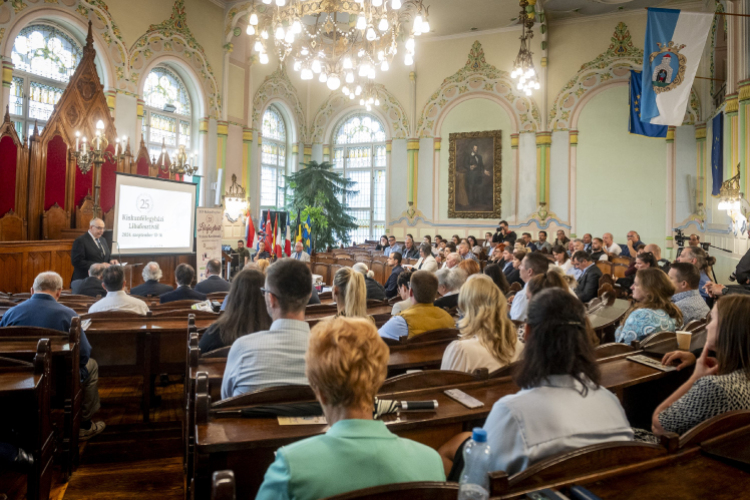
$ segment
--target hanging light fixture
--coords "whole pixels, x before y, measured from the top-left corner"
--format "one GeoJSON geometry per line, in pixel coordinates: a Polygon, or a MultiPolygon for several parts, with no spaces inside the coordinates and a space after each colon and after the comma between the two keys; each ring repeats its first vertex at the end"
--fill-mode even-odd
{"type": "Polygon", "coordinates": [[[529,47],[533,34],[532,28],[534,23],[533,17],[527,14],[527,7],[529,4],[527,0],[521,0],[519,4],[521,7],[521,12],[519,17],[522,26],[521,45],[518,54],[514,63],[514,69],[510,76],[515,80],[518,79],[517,89],[524,92],[527,96],[531,95],[533,90],[539,90],[540,86],[534,66],[531,52],[529,47]]]}
{"type": "Polygon", "coordinates": [[[429,6],[424,5],[424,0],[329,0],[318,2],[303,0],[252,0],[247,12],[248,32],[261,64],[268,64],[268,52],[273,49],[265,42],[271,40],[281,62],[290,57],[294,71],[299,71],[303,80],[313,79],[312,73],[321,74],[318,80],[333,90],[337,89],[343,80],[350,84],[354,82],[355,75],[371,80],[375,79],[379,71],[388,71],[399,49],[397,42],[406,40],[403,58],[405,65],[414,65],[415,49],[414,37],[430,31],[429,6]]]}
{"type": "Polygon", "coordinates": [[[734,212],[739,212],[742,206],[743,193],[740,192],[740,163],[737,166],[737,174],[731,178],[723,182],[721,186],[719,196],[721,200],[718,205],[718,210],[726,210],[730,215],[734,212]]]}

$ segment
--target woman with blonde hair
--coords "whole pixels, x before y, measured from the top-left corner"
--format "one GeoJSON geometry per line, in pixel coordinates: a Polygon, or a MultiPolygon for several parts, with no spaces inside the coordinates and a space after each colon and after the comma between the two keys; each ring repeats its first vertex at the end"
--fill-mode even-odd
{"type": "Polygon", "coordinates": [[[631,287],[636,304],[625,316],[621,324],[615,332],[616,341],[629,344],[634,340],[640,340],[653,333],[664,331],[675,331],[677,326],[682,325],[682,314],[679,308],[670,300],[675,292],[675,287],[667,275],[661,269],[657,268],[645,268],[637,271],[634,283],[631,287]]]}
{"type": "Polygon", "coordinates": [[[452,370],[470,372],[480,368],[486,368],[492,372],[517,360],[523,350],[523,344],[517,340],[515,328],[508,318],[507,300],[489,276],[477,275],[470,278],[461,288],[458,300],[458,308],[464,315],[457,325],[461,333],[460,339],[449,344],[445,351],[441,366],[441,370],[452,370]]]}
{"type": "Polygon", "coordinates": [[[342,317],[355,318],[355,317],[366,318],[374,322],[372,316],[367,316],[367,293],[364,275],[359,272],[355,271],[351,268],[341,268],[335,273],[332,290],[332,296],[337,306],[337,313],[334,318],[342,317]]]}
{"type": "Polygon", "coordinates": [[[261,273],[265,274],[266,270],[270,265],[271,264],[270,260],[266,259],[259,259],[253,264],[255,264],[255,268],[259,270],[261,273]]]}

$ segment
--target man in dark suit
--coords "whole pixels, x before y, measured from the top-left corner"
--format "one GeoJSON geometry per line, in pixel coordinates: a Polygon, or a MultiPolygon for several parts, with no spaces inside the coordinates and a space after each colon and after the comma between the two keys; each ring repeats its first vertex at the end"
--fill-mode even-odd
{"type": "Polygon", "coordinates": [[[206,295],[195,291],[190,287],[195,277],[195,270],[189,265],[184,263],[177,266],[175,270],[175,277],[177,288],[173,291],[160,295],[160,304],[182,300],[194,300],[201,301],[206,300],[206,295]]]}
{"type": "Polygon", "coordinates": [[[578,280],[578,284],[575,290],[575,294],[583,303],[587,303],[598,295],[599,284],[599,280],[602,276],[602,271],[597,267],[588,253],[584,251],[577,251],[573,256],[573,262],[575,267],[582,273],[578,280]]]}
{"type": "Polygon", "coordinates": [[[398,291],[397,282],[399,274],[404,271],[402,265],[401,267],[402,256],[400,252],[392,252],[388,257],[388,265],[392,266],[392,271],[386,282],[385,286],[386,298],[389,299],[398,295],[398,291]]]}
{"type": "Polygon", "coordinates": [[[195,291],[199,293],[206,294],[217,292],[229,292],[231,284],[221,277],[221,261],[213,259],[206,263],[206,272],[207,278],[199,283],[195,287],[195,291]]]}
{"type": "Polygon", "coordinates": [[[90,266],[87,278],[71,282],[71,290],[74,294],[90,296],[95,298],[98,297],[105,296],[107,292],[103,289],[102,275],[109,264],[103,263],[97,263],[90,266]]]}
{"type": "Polygon", "coordinates": [[[93,218],[90,222],[89,231],[75,239],[71,251],[71,260],[74,270],[71,281],[82,279],[86,279],[92,264],[101,263],[110,263],[117,264],[116,260],[110,261],[111,256],[111,252],[103,236],[105,225],[101,218],[93,218]]]}
{"type": "Polygon", "coordinates": [[[144,268],[142,275],[144,283],[131,289],[130,294],[143,297],[155,296],[159,296],[166,293],[171,292],[174,288],[170,285],[158,283],[163,275],[158,263],[151,261],[144,268]]]}

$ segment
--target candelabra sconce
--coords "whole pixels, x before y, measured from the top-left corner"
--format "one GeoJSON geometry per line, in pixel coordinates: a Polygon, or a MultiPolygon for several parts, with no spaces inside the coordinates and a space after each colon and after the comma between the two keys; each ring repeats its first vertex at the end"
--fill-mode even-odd
{"type": "MultiPolygon", "coordinates": [[[[186,175],[193,176],[198,170],[197,161],[199,153],[195,152],[191,155],[185,149],[185,145],[180,145],[176,155],[174,164],[170,165],[170,173],[174,175],[186,175]]],[[[162,152],[165,152],[164,147],[162,152]]]]}
{"type": "Polygon", "coordinates": [[[234,173],[232,176],[232,183],[224,196],[225,212],[230,220],[235,221],[242,215],[247,213],[249,206],[249,201],[246,197],[246,191],[242,186],[237,183],[237,178],[234,173]]]}
{"type": "Polygon", "coordinates": [[[94,168],[94,185],[93,216],[96,218],[102,218],[102,213],[100,205],[101,173],[102,164],[106,161],[116,163],[119,151],[119,141],[118,139],[114,155],[106,149],[109,143],[104,133],[104,123],[100,119],[96,124],[95,136],[91,146],[84,135],[81,139],[80,131],[76,131],[76,146],[73,155],[75,157],[79,170],[85,175],[94,168]]]}

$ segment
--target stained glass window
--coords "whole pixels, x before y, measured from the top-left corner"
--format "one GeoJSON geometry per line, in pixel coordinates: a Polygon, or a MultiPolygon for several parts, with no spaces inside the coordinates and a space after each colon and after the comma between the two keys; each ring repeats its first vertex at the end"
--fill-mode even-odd
{"type": "Polygon", "coordinates": [[[385,211],[386,193],[386,163],[385,130],[379,119],[372,115],[359,113],[349,116],[338,126],[333,135],[334,148],[332,160],[335,169],[343,171],[344,176],[358,183],[352,188],[358,191],[347,200],[348,212],[356,219],[357,229],[349,233],[352,242],[361,243],[366,239],[377,239],[384,232],[386,215],[385,211]]]}
{"type": "Polygon", "coordinates": [[[144,88],[144,99],[147,106],[157,109],[172,112],[176,114],[187,116],[191,116],[191,105],[189,95],[184,85],[179,77],[165,67],[157,67],[150,72],[146,80],[144,88]]]}
{"type": "Polygon", "coordinates": [[[286,136],[286,126],[280,111],[272,105],[268,107],[263,116],[262,127],[261,162],[261,209],[281,208],[285,205],[284,188],[284,176],[286,172],[286,153],[287,149],[286,136]]]}
{"type": "Polygon", "coordinates": [[[76,39],[56,26],[45,24],[35,24],[22,29],[14,41],[11,57],[14,67],[10,93],[10,113],[19,136],[28,137],[36,124],[41,132],[54,109],[54,106],[58,103],[70,78],[75,71],[82,56],[82,48],[76,39]]]}

